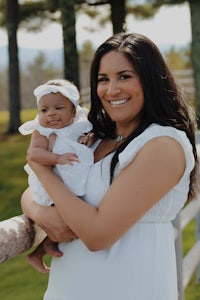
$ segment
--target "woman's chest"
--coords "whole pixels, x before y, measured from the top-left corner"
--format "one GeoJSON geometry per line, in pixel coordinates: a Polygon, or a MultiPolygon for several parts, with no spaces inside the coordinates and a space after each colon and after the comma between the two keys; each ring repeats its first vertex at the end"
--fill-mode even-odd
{"type": "Polygon", "coordinates": [[[108,190],[110,185],[110,165],[112,157],[114,153],[110,154],[99,161],[95,163],[91,166],[90,171],[88,175],[86,186],[86,193],[84,197],[84,200],[92,205],[97,206],[102,199],[105,194],[108,190]]]}
{"type": "Polygon", "coordinates": [[[94,152],[94,159],[95,163],[105,159],[109,154],[113,153],[116,149],[116,141],[111,139],[105,139],[100,142],[99,143],[94,152]]]}

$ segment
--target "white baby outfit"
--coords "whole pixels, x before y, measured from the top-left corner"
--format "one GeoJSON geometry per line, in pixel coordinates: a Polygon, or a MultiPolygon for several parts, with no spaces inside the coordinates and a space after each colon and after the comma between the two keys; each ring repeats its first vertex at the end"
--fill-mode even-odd
{"type": "MultiPolygon", "coordinates": [[[[73,192],[78,196],[83,196],[85,193],[85,186],[89,170],[94,161],[93,154],[93,150],[84,145],[77,142],[78,138],[85,133],[91,131],[92,125],[87,119],[87,109],[79,106],[77,108],[76,116],[74,119],[72,124],[63,128],[59,129],[53,129],[44,127],[40,125],[37,118],[32,121],[29,121],[23,124],[18,130],[23,134],[31,134],[35,129],[42,135],[48,138],[52,133],[56,133],[56,140],[52,152],[59,154],[63,154],[68,152],[77,154],[80,162],[73,162],[73,165],[65,164],[64,165],[58,164],[53,167],[55,172],[69,188],[73,192]]],[[[24,168],[28,175],[28,182],[33,195],[34,200],[39,204],[45,206],[50,206],[53,202],[32,170],[27,163],[24,168]]]]}
{"type": "MultiPolygon", "coordinates": [[[[59,247],[64,254],[62,257],[52,259],[49,281],[47,290],[44,297],[45,300],[178,300],[177,287],[176,260],[175,256],[174,237],[173,227],[171,222],[184,205],[188,196],[190,177],[190,173],[194,166],[194,159],[191,145],[185,133],[174,128],[170,127],[164,127],[156,124],[152,124],[141,134],[131,142],[119,156],[119,162],[116,168],[115,177],[132,161],[143,146],[150,140],[159,136],[168,136],[173,138],[179,142],[183,148],[185,154],[186,164],[184,173],[178,184],[174,187],[114,244],[110,247],[104,250],[92,252],[86,247],[82,241],[78,239],[68,243],[60,243],[59,247]]],[[[84,200],[94,206],[97,206],[109,188],[110,164],[113,154],[112,153],[101,160],[93,164],[90,169],[86,185],[86,192],[84,200]]]]}

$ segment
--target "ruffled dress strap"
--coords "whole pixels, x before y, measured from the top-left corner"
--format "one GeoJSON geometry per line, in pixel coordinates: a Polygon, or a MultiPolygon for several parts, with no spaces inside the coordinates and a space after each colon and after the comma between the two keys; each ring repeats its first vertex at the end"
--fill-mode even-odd
{"type": "Polygon", "coordinates": [[[189,140],[186,135],[186,133],[173,127],[167,126],[162,126],[158,124],[151,124],[143,133],[138,136],[132,141],[130,142],[123,152],[119,154],[119,169],[121,170],[127,166],[135,157],[136,155],[139,151],[145,144],[146,143],[152,139],[161,136],[166,136],[171,137],[178,141],[182,146],[185,154],[186,160],[186,167],[184,175],[189,174],[194,167],[194,158],[193,153],[192,146],[189,140]]]}

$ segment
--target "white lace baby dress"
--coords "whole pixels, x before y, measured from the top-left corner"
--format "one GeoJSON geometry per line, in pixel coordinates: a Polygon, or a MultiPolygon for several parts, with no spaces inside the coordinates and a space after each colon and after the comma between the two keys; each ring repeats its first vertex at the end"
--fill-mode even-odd
{"type": "MultiPolygon", "coordinates": [[[[59,129],[53,129],[44,127],[39,124],[37,118],[32,121],[27,122],[22,125],[18,130],[23,134],[29,134],[36,130],[42,135],[46,136],[48,138],[52,133],[56,133],[56,139],[52,152],[59,154],[67,153],[68,152],[77,154],[80,162],[73,162],[73,165],[66,164],[64,165],[55,165],[54,170],[56,173],[69,188],[70,190],[78,196],[83,196],[85,193],[85,186],[89,170],[94,161],[93,154],[93,150],[86,146],[77,142],[78,137],[91,130],[93,125],[88,121],[86,116],[87,110],[79,106],[76,115],[72,124],[63,128],[59,129]]],[[[34,200],[39,204],[44,206],[51,205],[53,202],[48,195],[40,182],[27,163],[24,168],[28,175],[28,182],[33,195],[34,200]]]]}

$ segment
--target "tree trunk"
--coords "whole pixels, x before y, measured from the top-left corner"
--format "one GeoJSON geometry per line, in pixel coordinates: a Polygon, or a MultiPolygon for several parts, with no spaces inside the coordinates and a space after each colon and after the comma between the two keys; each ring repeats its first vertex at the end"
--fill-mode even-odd
{"type": "Polygon", "coordinates": [[[8,78],[9,86],[9,106],[10,118],[8,130],[8,133],[13,133],[17,132],[20,125],[21,124],[20,119],[20,85],[19,80],[20,82],[19,67],[18,50],[17,39],[18,17],[18,0],[6,0],[6,24],[8,35],[8,41],[9,63],[9,80],[8,78]]]}
{"type": "Polygon", "coordinates": [[[195,91],[196,99],[196,110],[198,119],[199,126],[200,124],[200,58],[199,60],[200,54],[200,5],[200,1],[198,0],[190,0],[189,2],[191,14],[191,18],[192,38],[192,60],[194,72],[195,91]]]}
{"type": "Polygon", "coordinates": [[[61,12],[61,22],[63,30],[63,34],[64,54],[64,77],[69,80],[70,80],[75,83],[77,87],[80,88],[79,79],[79,70],[78,55],[76,43],[76,33],[75,24],[76,26],[75,17],[75,9],[74,11],[75,0],[70,0],[66,1],[64,0],[60,0],[59,3],[60,8],[61,12]]]}
{"type": "Polygon", "coordinates": [[[125,0],[120,0],[116,1],[114,0],[110,0],[111,10],[111,20],[113,27],[113,32],[114,34],[122,31],[126,31],[124,30],[126,11],[126,5],[125,0]]]}

